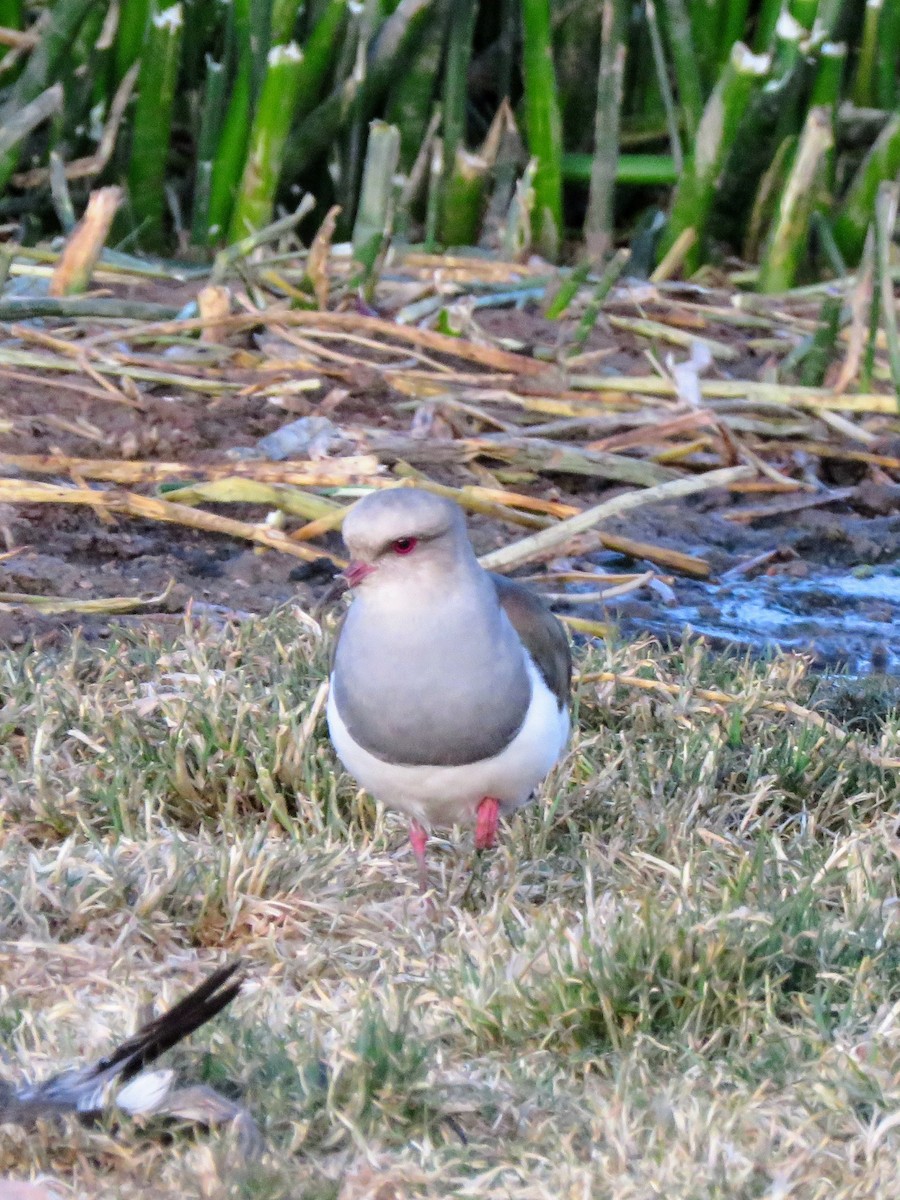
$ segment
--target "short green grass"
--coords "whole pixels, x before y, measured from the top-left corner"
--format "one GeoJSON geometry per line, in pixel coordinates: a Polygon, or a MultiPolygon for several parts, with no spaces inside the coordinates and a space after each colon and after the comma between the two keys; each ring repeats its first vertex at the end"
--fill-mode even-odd
{"type": "Polygon", "coordinates": [[[827,730],[774,706],[815,703],[815,687],[796,657],[755,663],[713,655],[695,643],[668,652],[651,642],[580,651],[579,672],[612,672],[670,685],[668,691],[600,680],[578,683],[574,742],[541,801],[509,822],[471,901],[461,904],[472,859],[470,834],[434,839],[431,907],[419,897],[402,821],[379,811],[336,767],[321,718],[327,647],[317,627],[291,610],[241,625],[186,624],[178,636],[134,628],[106,643],[0,657],[0,1071],[13,1078],[37,1077],[101,1052],[135,1027],[142,1003],[168,1004],[226,956],[243,956],[250,978],[233,1007],[168,1056],[181,1077],[241,1098],[259,1122],[267,1148],[261,1160],[245,1162],[230,1130],[173,1130],[126,1120],[95,1128],[0,1129],[0,1174],[53,1177],[68,1195],[376,1199],[425,1196],[672,1198],[895,1197],[900,1138],[900,935],[898,924],[898,773],[872,760],[898,756],[898,713],[876,695],[849,743],[834,726],[845,709],[823,706],[827,730]]]}

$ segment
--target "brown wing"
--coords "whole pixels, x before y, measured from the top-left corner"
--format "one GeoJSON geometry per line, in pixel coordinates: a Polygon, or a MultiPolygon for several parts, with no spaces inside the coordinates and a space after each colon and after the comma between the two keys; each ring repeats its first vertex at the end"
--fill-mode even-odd
{"type": "Polygon", "coordinates": [[[571,651],[565,628],[540,597],[524,585],[491,573],[500,603],[549,687],[557,698],[561,707],[566,706],[569,696],[572,670],[571,651]]]}

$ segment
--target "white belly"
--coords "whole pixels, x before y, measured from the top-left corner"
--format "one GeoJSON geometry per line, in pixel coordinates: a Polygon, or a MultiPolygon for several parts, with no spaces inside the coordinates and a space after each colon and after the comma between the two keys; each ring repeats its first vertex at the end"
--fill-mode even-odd
{"type": "Polygon", "coordinates": [[[536,786],[544,779],[560,756],[568,738],[570,723],[567,709],[560,710],[557,700],[530,659],[526,663],[532,686],[532,698],[522,726],[511,742],[497,756],[462,765],[394,765],[377,758],[354,741],[341,719],[334,701],[334,688],[329,691],[327,718],[331,739],[341,762],[363,787],[388,807],[401,811],[428,827],[475,823],[478,803],[487,796],[498,799],[505,813],[526,803],[536,786]]]}

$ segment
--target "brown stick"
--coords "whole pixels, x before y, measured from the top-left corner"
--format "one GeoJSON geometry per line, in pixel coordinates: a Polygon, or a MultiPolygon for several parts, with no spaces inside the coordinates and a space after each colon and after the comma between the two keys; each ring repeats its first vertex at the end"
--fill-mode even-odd
{"type": "Polygon", "coordinates": [[[370,455],[314,461],[295,461],[288,463],[275,463],[265,460],[214,464],[93,459],[54,455],[30,455],[0,454],[0,465],[35,474],[69,475],[121,484],[157,483],[169,480],[216,479],[231,477],[251,478],[259,482],[290,484],[299,487],[338,487],[372,482],[370,478],[378,469],[377,459],[370,455]]]}
{"type": "Polygon", "coordinates": [[[101,512],[117,513],[186,526],[253,542],[294,556],[307,561],[327,557],[340,567],[346,566],[346,561],[321,548],[313,548],[294,542],[282,531],[262,525],[256,525],[217,515],[206,511],[129,492],[107,491],[40,483],[31,483],[14,480],[0,480],[0,500],[9,503],[42,503],[87,505],[101,512]]]}

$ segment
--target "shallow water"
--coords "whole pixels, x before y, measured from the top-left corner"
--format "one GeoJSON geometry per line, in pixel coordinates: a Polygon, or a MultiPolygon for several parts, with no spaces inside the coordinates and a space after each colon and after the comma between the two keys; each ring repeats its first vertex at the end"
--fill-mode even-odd
{"type": "MultiPolygon", "coordinates": [[[[761,652],[777,648],[811,653],[819,669],[839,670],[858,675],[874,670],[900,674],[900,574],[896,568],[856,574],[813,567],[805,577],[796,578],[787,573],[734,578],[708,583],[680,580],[674,582],[675,604],[665,605],[656,599],[628,596],[599,608],[596,616],[614,619],[628,636],[647,630],[665,639],[679,640],[687,629],[705,636],[714,645],[761,652]]],[[[587,615],[580,605],[577,612],[587,615]]]]}

